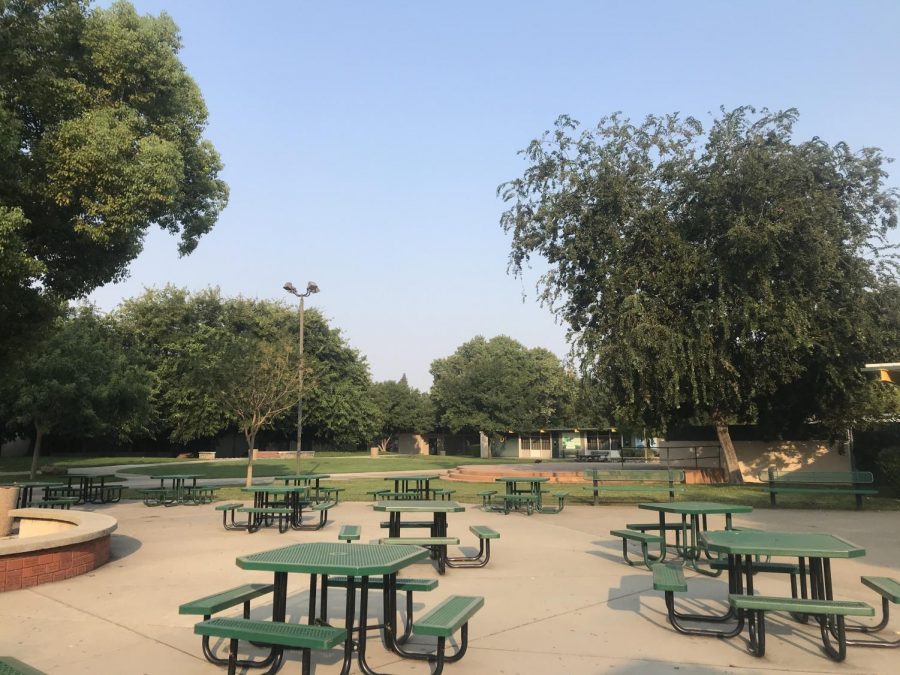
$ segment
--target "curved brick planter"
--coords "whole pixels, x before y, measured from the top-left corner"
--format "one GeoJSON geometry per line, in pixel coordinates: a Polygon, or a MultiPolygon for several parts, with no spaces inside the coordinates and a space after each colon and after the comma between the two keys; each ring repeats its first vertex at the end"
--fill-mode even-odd
{"type": "Polygon", "coordinates": [[[27,508],[11,510],[9,515],[19,521],[19,537],[0,540],[0,592],[19,589],[68,578],[88,572],[107,562],[109,558],[110,535],[117,527],[117,520],[107,515],[81,511],[27,508]]]}

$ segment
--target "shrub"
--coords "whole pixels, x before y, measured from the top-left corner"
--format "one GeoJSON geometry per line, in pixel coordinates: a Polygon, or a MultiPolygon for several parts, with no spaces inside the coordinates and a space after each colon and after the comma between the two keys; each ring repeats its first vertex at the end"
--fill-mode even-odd
{"type": "Polygon", "coordinates": [[[900,490],[900,447],[893,446],[882,449],[878,454],[877,462],[880,470],[881,478],[888,484],[895,489],[900,490]]]}

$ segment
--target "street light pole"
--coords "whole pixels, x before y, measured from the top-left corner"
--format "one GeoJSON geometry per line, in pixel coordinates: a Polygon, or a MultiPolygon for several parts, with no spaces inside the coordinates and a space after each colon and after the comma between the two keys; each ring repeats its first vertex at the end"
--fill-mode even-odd
{"type": "Polygon", "coordinates": [[[302,432],[303,417],[302,415],[304,368],[304,302],[306,297],[319,292],[319,288],[314,282],[310,281],[307,286],[306,293],[300,293],[291,282],[284,283],[283,289],[300,299],[299,310],[299,370],[297,418],[297,446],[296,455],[297,473],[300,474],[300,467],[302,432]]]}

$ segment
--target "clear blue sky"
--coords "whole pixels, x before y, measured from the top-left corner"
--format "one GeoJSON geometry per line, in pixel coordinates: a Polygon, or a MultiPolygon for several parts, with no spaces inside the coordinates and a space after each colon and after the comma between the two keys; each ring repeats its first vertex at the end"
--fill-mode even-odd
{"type": "Polygon", "coordinates": [[[186,0],[136,0],[140,13],[168,12],[180,27],[184,45],[181,57],[202,91],[211,114],[207,134],[221,153],[231,193],[229,207],[192,255],[178,259],[175,238],[153,230],[127,281],[97,290],[91,298],[107,311],[147,286],[221,287],[223,293],[289,301],[281,286],[288,279],[300,288],[313,279],[323,290],[311,300],[368,360],[374,380],[397,379],[405,372],[414,387],[429,389],[431,360],[447,356],[472,336],[506,334],[530,347],[541,346],[565,356],[565,331],[535,299],[534,278],[518,279],[506,274],[509,240],[498,225],[503,205],[495,193],[498,184],[520,175],[526,165],[517,153],[565,112],[588,126],[617,109],[638,120],[648,113],[683,112],[707,122],[720,105],[800,109],[799,136],[881,147],[889,157],[900,157],[900,39],[900,3],[892,1],[576,2],[571,1],[329,2],[186,0]]]}

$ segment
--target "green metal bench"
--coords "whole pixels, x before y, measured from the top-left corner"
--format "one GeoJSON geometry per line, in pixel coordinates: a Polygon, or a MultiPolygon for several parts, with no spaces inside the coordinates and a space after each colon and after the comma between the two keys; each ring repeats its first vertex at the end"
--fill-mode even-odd
{"type": "Polygon", "coordinates": [[[687,635],[700,635],[722,637],[735,637],[743,628],[743,623],[738,621],[732,629],[718,630],[703,628],[689,628],[681,624],[679,620],[698,621],[712,621],[718,623],[734,618],[736,610],[730,609],[728,613],[719,617],[703,616],[678,612],[675,608],[674,599],[675,593],[682,593],[687,592],[688,588],[681,561],[652,564],[651,569],[653,576],[653,589],[664,593],[668,622],[679,633],[687,635]]]}
{"type": "MultiPolygon", "coordinates": [[[[302,650],[301,662],[303,675],[309,675],[311,671],[311,650],[327,650],[346,642],[347,633],[345,629],[328,626],[278,622],[248,619],[218,618],[195,624],[195,633],[208,637],[217,637],[229,640],[228,674],[235,675],[237,666],[241,663],[237,660],[238,644],[240,640],[302,650]]],[[[278,651],[270,672],[275,672],[281,665],[282,652],[278,651]]]]}
{"type": "Polygon", "coordinates": [[[477,596],[451,596],[414,623],[411,631],[416,635],[438,637],[435,655],[425,655],[411,654],[400,649],[401,655],[421,658],[424,657],[434,661],[433,675],[441,675],[444,664],[458,661],[465,655],[468,644],[468,622],[484,604],[484,598],[477,596]],[[454,635],[458,631],[460,631],[459,647],[452,655],[445,654],[446,640],[454,635]]]}
{"type": "Polygon", "coordinates": [[[537,497],[533,494],[503,494],[498,497],[503,500],[503,506],[502,511],[507,515],[512,509],[517,509],[524,505],[528,516],[532,515],[536,507],[537,497]]]}
{"type": "Polygon", "coordinates": [[[24,663],[16,658],[9,656],[0,656],[0,675],[46,675],[46,673],[24,663]]]}
{"type": "Polygon", "coordinates": [[[770,596],[752,596],[731,594],[728,601],[734,609],[751,613],[749,651],[757,657],[763,657],[766,648],[765,613],[769,611],[780,611],[803,615],[820,615],[834,618],[834,626],[820,631],[824,648],[828,656],[838,662],[843,661],[846,655],[845,616],[874,616],[874,609],[864,602],[780,597],[770,596]],[[829,637],[832,633],[838,644],[837,649],[832,645],[829,637]]]}
{"type": "Polygon", "coordinates": [[[413,545],[425,547],[431,549],[438,564],[438,570],[439,574],[444,574],[446,566],[447,554],[447,545],[459,545],[459,539],[452,537],[387,537],[380,539],[380,544],[391,545],[413,545]]]}
{"type": "Polygon", "coordinates": [[[497,490],[487,490],[476,493],[482,498],[482,510],[493,510],[492,500],[493,496],[497,494],[497,490]]]}
{"type": "Polygon", "coordinates": [[[606,470],[595,469],[583,472],[583,478],[592,482],[592,486],[585,486],[584,489],[593,493],[593,504],[598,505],[600,496],[604,493],[627,492],[645,493],[650,492],[668,492],[670,502],[675,500],[675,494],[684,492],[685,471],[681,470],[606,470]]]}
{"type": "Polygon", "coordinates": [[[29,506],[37,508],[48,508],[52,509],[57,508],[69,510],[71,506],[78,503],[78,497],[55,497],[46,499],[34,500],[32,501],[29,506]]]}
{"type": "Polygon", "coordinates": [[[155,506],[169,504],[174,501],[174,491],[164,488],[146,488],[138,490],[139,494],[143,495],[144,504],[148,506],[155,506]]]}
{"type": "Polygon", "coordinates": [[[479,551],[477,555],[469,556],[448,557],[446,560],[446,566],[456,568],[478,568],[483,567],[490,561],[490,539],[500,539],[500,534],[491,528],[483,525],[474,525],[469,527],[469,530],[478,537],[479,543],[479,551]]]}
{"type": "MultiPolygon", "coordinates": [[[[889,621],[891,603],[900,603],[900,581],[887,577],[862,576],[861,581],[864,585],[873,590],[881,596],[882,608],[882,618],[877,624],[869,626],[854,624],[845,626],[845,631],[862,632],[868,634],[876,633],[886,627],[889,621]]],[[[894,648],[900,647],[900,639],[892,641],[884,640],[847,640],[847,645],[858,646],[894,648]]]]}
{"type": "Polygon", "coordinates": [[[611,530],[609,534],[622,538],[622,545],[623,557],[626,563],[632,566],[640,563],[631,560],[628,551],[628,542],[633,541],[637,542],[641,545],[642,562],[648,569],[652,569],[654,564],[664,561],[666,556],[666,549],[664,545],[664,538],[659,535],[650,534],[641,531],[628,529],[623,529],[619,530],[611,530]],[[654,556],[650,554],[648,548],[649,544],[657,544],[660,550],[659,554],[654,556]]]}
{"type": "MultiPolygon", "coordinates": [[[[437,588],[439,582],[435,579],[421,578],[396,578],[396,590],[406,592],[406,613],[404,633],[396,638],[399,644],[403,644],[407,641],[411,634],[414,607],[413,592],[429,592],[437,588]]],[[[323,576],[323,593],[327,594],[327,589],[331,587],[347,588],[349,579],[345,576],[323,576]]],[[[378,576],[369,577],[368,589],[373,590],[383,590],[385,578],[378,576]]],[[[323,616],[321,618],[323,623],[327,617],[323,616]]],[[[356,582],[357,588],[360,582],[357,578],[356,582]]],[[[326,611],[323,606],[322,613],[326,611]]]]}
{"type": "Polygon", "coordinates": [[[211,503],[216,498],[219,487],[211,486],[185,486],[185,499],[192,501],[197,504],[211,503]]]}
{"type": "Polygon", "coordinates": [[[449,501],[457,490],[445,488],[435,488],[430,491],[434,494],[435,498],[449,501]]]}
{"type": "Polygon", "coordinates": [[[236,508],[237,512],[248,514],[248,524],[247,528],[248,533],[253,533],[259,530],[266,519],[278,517],[278,528],[280,533],[286,532],[290,526],[290,519],[293,513],[293,509],[289,507],[248,507],[243,506],[236,508]]]}
{"type": "MultiPolygon", "coordinates": [[[[657,521],[652,523],[628,523],[625,527],[629,530],[634,530],[642,532],[653,531],[660,532],[660,523],[657,521]]],[[[680,548],[680,542],[683,524],[674,522],[667,522],[665,525],[665,532],[672,531],[675,533],[675,544],[676,548],[680,548]]]]}
{"type": "Polygon", "coordinates": [[[224,529],[229,530],[247,529],[247,523],[240,523],[235,521],[235,513],[237,509],[242,508],[245,504],[238,502],[228,502],[215,506],[215,511],[221,511],[223,515],[223,525],[224,529]],[[230,522],[229,524],[228,517],[230,513],[230,522]]]}
{"type": "Polygon", "coordinates": [[[298,530],[319,530],[327,524],[328,511],[336,506],[336,501],[322,501],[309,504],[309,508],[312,512],[320,514],[319,515],[318,521],[309,525],[294,526],[293,529],[298,530]]]}
{"type": "MultiPolygon", "coordinates": [[[[569,493],[564,491],[558,491],[550,493],[558,500],[557,506],[547,506],[542,503],[540,507],[536,507],[538,512],[546,514],[556,514],[561,512],[564,507],[565,499],[569,493]]],[[[551,491],[544,491],[548,493],[551,491]]]]}
{"type": "Polygon", "coordinates": [[[353,541],[358,541],[361,537],[361,526],[345,524],[341,526],[340,530],[338,534],[338,539],[345,542],[350,543],[353,541]]]}
{"type": "MultiPolygon", "coordinates": [[[[254,583],[239,586],[188,602],[179,606],[179,615],[201,615],[205,620],[209,620],[213,614],[238,605],[243,605],[243,618],[250,619],[250,601],[273,592],[274,584],[254,583]]],[[[229,660],[215,656],[209,646],[209,636],[203,636],[202,647],[205,658],[212,663],[219,665],[226,665],[229,660]]],[[[260,665],[260,661],[245,661],[237,665],[260,665]]]]}
{"type": "Polygon", "coordinates": [[[836,471],[826,472],[801,470],[792,472],[778,471],[770,467],[767,471],[757,477],[766,485],[761,490],[770,494],[770,505],[776,506],[776,494],[811,494],[834,495],[854,495],[857,509],[862,509],[862,496],[879,494],[876,489],[861,487],[865,485],[870,485],[874,482],[873,473],[865,471],[836,471]]]}
{"type": "Polygon", "coordinates": [[[340,493],[346,489],[342,487],[331,487],[322,486],[318,490],[324,497],[326,501],[332,501],[336,504],[339,503],[340,493]]]}

